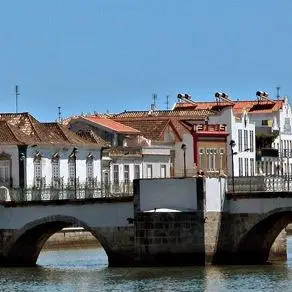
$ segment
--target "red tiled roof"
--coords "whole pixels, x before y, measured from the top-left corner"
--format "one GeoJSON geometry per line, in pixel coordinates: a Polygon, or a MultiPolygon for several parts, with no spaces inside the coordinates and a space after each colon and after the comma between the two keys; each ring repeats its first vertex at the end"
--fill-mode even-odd
{"type": "Polygon", "coordinates": [[[102,143],[95,143],[87,139],[84,139],[68,129],[64,126],[57,123],[40,123],[33,117],[28,113],[0,113],[0,144],[27,145],[35,144],[40,145],[57,145],[96,146],[102,146],[102,143]]]}
{"type": "Polygon", "coordinates": [[[213,115],[216,114],[208,109],[199,109],[199,110],[192,108],[192,110],[175,110],[177,111],[170,110],[166,110],[144,111],[127,111],[117,114],[116,113],[113,117],[114,119],[119,118],[152,118],[156,117],[160,118],[181,117],[191,117],[194,119],[203,119],[207,116],[213,115]]]}
{"type": "Polygon", "coordinates": [[[169,123],[169,119],[144,119],[140,118],[138,119],[115,119],[115,121],[119,121],[118,122],[123,124],[126,126],[137,129],[145,138],[150,139],[155,141],[159,141],[161,139],[161,135],[163,134],[165,129],[169,123]]]}
{"type": "Polygon", "coordinates": [[[120,123],[109,118],[102,118],[98,116],[90,116],[86,117],[82,117],[82,119],[86,120],[91,122],[102,126],[115,132],[125,134],[138,134],[141,132],[140,131],[127,125],[120,123]]]}
{"type": "Polygon", "coordinates": [[[257,113],[268,113],[275,112],[279,111],[282,107],[284,100],[274,100],[268,101],[262,100],[258,101],[258,100],[254,101],[231,101],[234,103],[212,101],[208,102],[196,102],[196,104],[191,104],[182,102],[176,103],[175,108],[174,106],[174,111],[189,110],[208,110],[215,111],[227,107],[232,106],[234,114],[237,115],[241,114],[246,111],[252,114],[257,113]]]}

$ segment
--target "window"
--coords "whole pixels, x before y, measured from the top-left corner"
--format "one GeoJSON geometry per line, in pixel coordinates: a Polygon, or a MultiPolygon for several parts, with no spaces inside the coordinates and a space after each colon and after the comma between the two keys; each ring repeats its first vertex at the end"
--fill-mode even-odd
{"type": "Polygon", "coordinates": [[[244,150],[243,148],[244,152],[247,148],[248,150],[248,131],[246,130],[244,130],[244,150]]]}
{"type": "Polygon", "coordinates": [[[248,158],[244,158],[245,170],[245,176],[248,176],[249,174],[249,167],[248,162],[249,162],[248,158]]]}
{"type": "Polygon", "coordinates": [[[0,182],[5,184],[9,184],[10,182],[10,161],[8,160],[0,160],[0,182]]]}
{"type": "Polygon", "coordinates": [[[238,151],[241,152],[243,151],[242,136],[242,130],[238,130],[238,145],[239,143],[238,147],[238,151]]]}
{"type": "Polygon", "coordinates": [[[242,176],[243,174],[243,158],[239,158],[238,160],[239,172],[239,176],[242,176]]]}
{"type": "Polygon", "coordinates": [[[94,177],[94,158],[92,154],[91,153],[87,156],[86,165],[86,175],[87,179],[92,180],[94,177]]]}
{"type": "Polygon", "coordinates": [[[212,171],[215,171],[216,169],[216,161],[217,149],[215,148],[210,148],[206,149],[206,150],[208,161],[208,166],[207,168],[212,171]]]}
{"type": "Polygon", "coordinates": [[[254,131],[250,131],[250,147],[249,147],[251,152],[255,151],[254,150],[254,131]]]}
{"type": "Polygon", "coordinates": [[[223,168],[223,164],[224,150],[222,147],[220,150],[220,170],[224,169],[223,168]]]}
{"type": "Polygon", "coordinates": [[[52,165],[52,185],[53,187],[57,187],[59,185],[60,175],[60,171],[59,158],[59,154],[57,153],[55,153],[52,157],[51,161],[52,165]]]}
{"type": "Polygon", "coordinates": [[[42,182],[42,171],[41,158],[42,158],[40,153],[39,152],[35,155],[34,160],[34,184],[36,187],[40,187],[42,182]]]}
{"type": "Polygon", "coordinates": [[[199,150],[199,169],[205,169],[205,165],[204,161],[205,163],[204,154],[204,150],[205,149],[201,148],[199,150]]]}
{"type": "Polygon", "coordinates": [[[166,178],[167,174],[166,176],[166,165],[161,165],[160,172],[160,177],[162,178],[166,178]]]}
{"type": "Polygon", "coordinates": [[[114,185],[119,184],[119,165],[114,165],[113,168],[113,183],[116,184],[114,185]]]}
{"type": "Polygon", "coordinates": [[[124,165],[124,181],[125,183],[129,183],[129,165],[124,165]]]}
{"type": "Polygon", "coordinates": [[[254,158],[251,158],[250,161],[250,175],[253,176],[255,175],[254,168],[254,158]]]}
{"type": "Polygon", "coordinates": [[[72,185],[74,184],[75,178],[75,158],[72,156],[69,157],[68,166],[68,172],[69,184],[72,185]]]}
{"type": "Polygon", "coordinates": [[[153,177],[153,173],[152,166],[153,165],[149,164],[147,166],[147,178],[152,178],[153,177]]]}
{"type": "Polygon", "coordinates": [[[140,165],[134,165],[134,179],[139,179],[140,177],[140,165]]]}

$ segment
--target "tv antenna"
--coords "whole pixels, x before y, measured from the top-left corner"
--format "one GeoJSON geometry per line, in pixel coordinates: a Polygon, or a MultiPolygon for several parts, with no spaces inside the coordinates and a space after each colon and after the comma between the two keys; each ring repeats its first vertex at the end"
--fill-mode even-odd
{"type": "Polygon", "coordinates": [[[156,107],[157,94],[155,92],[153,95],[153,105],[155,109],[156,107]]]}
{"type": "Polygon", "coordinates": [[[18,85],[16,85],[15,88],[15,95],[16,101],[15,99],[16,105],[15,104],[16,107],[16,113],[18,113],[18,96],[20,95],[18,89],[18,85]]]}
{"type": "Polygon", "coordinates": [[[166,105],[168,111],[169,109],[169,95],[167,95],[166,98],[166,105]]]}
{"type": "Polygon", "coordinates": [[[61,117],[61,108],[62,107],[58,106],[58,122],[61,122],[62,118],[61,117]]]}
{"type": "Polygon", "coordinates": [[[279,101],[280,97],[280,88],[282,87],[278,86],[276,87],[277,91],[277,98],[279,101]]]}

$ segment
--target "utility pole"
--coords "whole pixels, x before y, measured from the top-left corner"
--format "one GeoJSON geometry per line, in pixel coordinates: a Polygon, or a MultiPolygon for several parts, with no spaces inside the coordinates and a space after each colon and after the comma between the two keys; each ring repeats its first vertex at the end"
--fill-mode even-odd
{"type": "Polygon", "coordinates": [[[18,85],[15,86],[15,91],[16,105],[16,113],[18,113],[18,96],[20,95],[18,91],[18,85]]]}

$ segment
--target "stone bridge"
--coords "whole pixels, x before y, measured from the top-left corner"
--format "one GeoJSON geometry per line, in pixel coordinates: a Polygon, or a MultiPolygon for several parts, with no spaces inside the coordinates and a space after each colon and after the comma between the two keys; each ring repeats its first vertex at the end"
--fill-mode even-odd
{"type": "Polygon", "coordinates": [[[134,181],[134,197],[77,199],[73,200],[58,200],[11,202],[4,201],[0,202],[0,265],[30,266],[35,265],[39,254],[45,242],[51,235],[65,227],[78,226],[90,231],[102,245],[107,255],[110,266],[180,265],[231,264],[262,264],[273,258],[277,258],[282,260],[286,258],[286,239],[284,229],[287,224],[292,222],[292,192],[256,192],[226,193],[226,180],[222,178],[178,178],[174,179],[148,179],[134,181]]]}
{"type": "Polygon", "coordinates": [[[108,256],[109,265],[129,265],[133,252],[133,226],[128,218],[133,218],[133,197],[122,197],[124,198],[108,199],[102,198],[79,200],[36,201],[16,202],[3,202],[0,206],[0,264],[5,265],[28,266],[35,265],[40,252],[47,239],[53,234],[65,227],[79,226],[91,232],[102,245],[108,256]]]}

